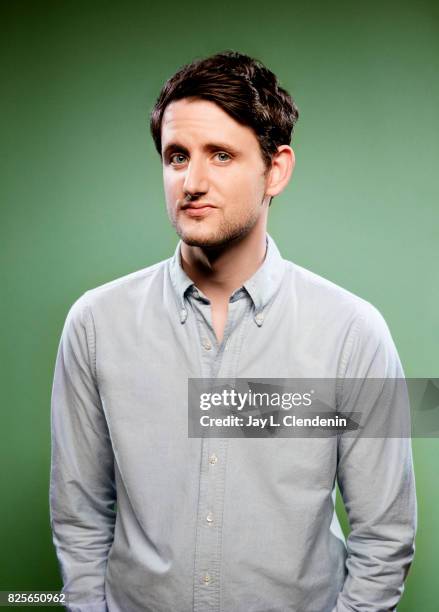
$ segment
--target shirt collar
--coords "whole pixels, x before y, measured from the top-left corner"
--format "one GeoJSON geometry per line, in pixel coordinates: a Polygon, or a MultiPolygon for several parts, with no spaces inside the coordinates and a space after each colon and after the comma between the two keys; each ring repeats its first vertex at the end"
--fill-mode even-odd
{"type": "MultiPolygon", "coordinates": [[[[256,315],[261,314],[264,309],[276,294],[281,284],[285,269],[285,261],[282,257],[273,239],[268,234],[266,235],[267,247],[264,261],[258,269],[243,285],[245,289],[250,296],[255,308],[256,315]]],[[[194,283],[186,273],[181,264],[181,239],[178,243],[174,254],[170,261],[170,276],[181,310],[185,310],[184,298],[187,291],[194,283]]]]}
{"type": "Polygon", "coordinates": [[[273,239],[267,233],[267,247],[265,259],[256,272],[243,285],[249,294],[254,304],[256,313],[261,312],[276,294],[280,287],[285,271],[285,261],[282,257],[273,239]]]}

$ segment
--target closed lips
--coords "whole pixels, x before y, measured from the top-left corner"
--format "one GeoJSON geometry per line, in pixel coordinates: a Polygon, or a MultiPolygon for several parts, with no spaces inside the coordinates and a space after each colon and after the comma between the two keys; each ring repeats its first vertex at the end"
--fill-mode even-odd
{"type": "Polygon", "coordinates": [[[204,204],[196,203],[198,204],[193,203],[189,203],[182,206],[182,209],[192,208],[193,209],[197,209],[211,207],[211,208],[215,207],[211,204],[209,203],[202,203],[204,204]]]}

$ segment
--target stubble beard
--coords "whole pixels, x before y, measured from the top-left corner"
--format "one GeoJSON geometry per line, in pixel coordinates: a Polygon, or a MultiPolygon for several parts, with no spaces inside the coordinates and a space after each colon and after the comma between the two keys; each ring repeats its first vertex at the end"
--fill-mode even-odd
{"type": "MultiPolygon", "coordinates": [[[[171,222],[181,240],[188,245],[203,248],[216,248],[225,246],[229,243],[239,240],[249,234],[258,221],[260,210],[254,209],[245,219],[237,220],[235,222],[224,220],[220,222],[217,228],[213,228],[207,232],[205,236],[201,235],[196,229],[192,231],[185,230],[179,221],[177,216],[169,214],[171,222]]],[[[205,223],[201,220],[196,223],[205,223]]]]}

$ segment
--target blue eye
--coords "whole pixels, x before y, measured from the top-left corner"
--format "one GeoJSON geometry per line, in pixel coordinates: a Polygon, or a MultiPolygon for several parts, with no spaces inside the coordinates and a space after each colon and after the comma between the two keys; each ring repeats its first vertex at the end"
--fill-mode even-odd
{"type": "Polygon", "coordinates": [[[224,152],[219,152],[216,154],[219,161],[224,162],[228,161],[232,158],[231,157],[228,153],[224,152]]]}
{"type": "Polygon", "coordinates": [[[176,165],[180,165],[184,163],[186,159],[185,155],[177,153],[175,154],[173,154],[170,158],[170,163],[176,165]]]}

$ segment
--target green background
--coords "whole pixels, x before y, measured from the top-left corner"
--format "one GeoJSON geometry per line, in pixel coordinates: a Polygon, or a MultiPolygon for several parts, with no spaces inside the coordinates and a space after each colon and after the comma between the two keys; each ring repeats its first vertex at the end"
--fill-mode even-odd
{"type": "MultiPolygon", "coordinates": [[[[0,589],[57,590],[61,584],[49,526],[48,487],[50,453],[49,407],[54,361],[62,327],[69,305],[86,290],[170,256],[177,241],[166,217],[159,161],[148,132],[148,114],[164,80],[186,61],[230,47],[258,57],[272,69],[295,98],[301,113],[293,141],[297,162],[292,182],[271,207],[269,229],[284,256],[375,303],[389,324],[408,377],[438,377],[439,302],[438,259],[439,11],[434,2],[272,2],[166,2],[2,1],[0,18],[1,106],[1,381],[2,387],[1,430],[0,589]]],[[[438,439],[413,441],[419,508],[418,549],[399,611],[437,611],[437,551],[439,543],[438,439]]]]}

